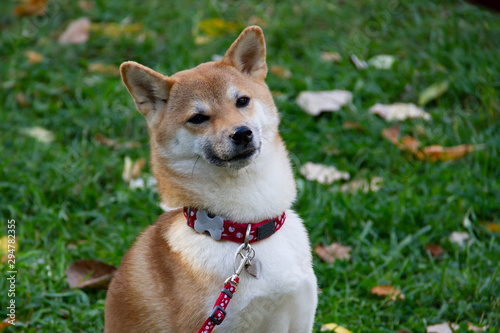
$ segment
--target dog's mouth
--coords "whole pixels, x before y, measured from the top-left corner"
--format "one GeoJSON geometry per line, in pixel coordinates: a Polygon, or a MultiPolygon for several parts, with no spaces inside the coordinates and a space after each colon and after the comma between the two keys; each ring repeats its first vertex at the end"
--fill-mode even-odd
{"type": "Polygon", "coordinates": [[[205,153],[205,157],[208,162],[214,165],[221,167],[225,167],[236,168],[238,169],[249,165],[252,160],[260,153],[260,147],[256,147],[248,148],[234,155],[229,158],[222,158],[216,155],[213,151],[209,151],[205,153]]]}

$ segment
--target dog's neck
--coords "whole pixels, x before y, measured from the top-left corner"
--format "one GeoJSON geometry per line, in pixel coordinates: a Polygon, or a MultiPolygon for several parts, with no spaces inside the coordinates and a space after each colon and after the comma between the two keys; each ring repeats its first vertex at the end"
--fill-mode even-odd
{"type": "Polygon", "coordinates": [[[239,170],[223,168],[212,165],[200,158],[197,162],[193,158],[191,168],[180,168],[175,166],[165,157],[159,154],[152,144],[153,170],[158,180],[161,198],[164,205],[170,207],[180,207],[187,206],[205,210],[236,222],[254,223],[278,216],[291,206],[296,196],[296,187],[287,151],[280,137],[276,135],[273,144],[263,145],[260,155],[248,166],[239,170]]]}

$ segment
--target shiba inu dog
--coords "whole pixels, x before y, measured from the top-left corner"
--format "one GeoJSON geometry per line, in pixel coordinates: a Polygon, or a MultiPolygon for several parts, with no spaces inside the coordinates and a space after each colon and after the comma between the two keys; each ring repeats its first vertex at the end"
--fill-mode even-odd
{"type": "Polygon", "coordinates": [[[254,26],[246,28],[228,50],[222,60],[204,63],[193,69],[182,71],[168,77],[134,62],[126,62],[121,65],[122,78],[138,109],[145,116],[150,135],[152,171],[157,179],[162,203],[170,208],[141,234],[125,256],[109,288],[105,309],[105,332],[242,332],[249,333],[311,332],[317,301],[317,288],[308,236],[301,219],[290,209],[297,192],[287,151],[278,132],[279,115],[270,92],[264,81],[267,73],[265,41],[261,28],[254,26]]]}

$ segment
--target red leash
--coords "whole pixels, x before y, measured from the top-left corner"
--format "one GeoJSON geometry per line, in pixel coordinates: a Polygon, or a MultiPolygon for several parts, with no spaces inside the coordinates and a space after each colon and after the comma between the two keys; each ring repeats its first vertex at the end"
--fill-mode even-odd
{"type": "Polygon", "coordinates": [[[237,289],[239,282],[239,276],[245,266],[251,263],[251,261],[255,256],[255,252],[249,243],[250,239],[251,225],[249,224],[246,231],[245,242],[239,246],[235,254],[235,264],[238,256],[242,256],[237,268],[235,265],[234,274],[227,278],[224,284],[224,286],[213,308],[212,314],[207,318],[197,333],[210,333],[214,329],[216,325],[220,325],[226,316],[226,309],[234,293],[237,289]]]}
{"type": "MultiPolygon", "coordinates": [[[[211,333],[215,326],[221,324],[224,319],[226,315],[226,309],[233,295],[237,288],[237,284],[233,285],[229,280],[224,286],[214,306],[214,310],[211,315],[211,316],[207,318],[202,326],[197,333],[211,333]]],[[[239,279],[237,276],[236,284],[239,279]]]]}

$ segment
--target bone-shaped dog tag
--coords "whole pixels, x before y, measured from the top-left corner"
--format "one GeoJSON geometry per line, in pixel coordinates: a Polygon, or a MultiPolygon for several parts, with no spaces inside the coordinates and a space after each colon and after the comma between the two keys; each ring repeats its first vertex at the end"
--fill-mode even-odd
{"type": "Polygon", "coordinates": [[[258,279],[260,276],[262,270],[262,266],[260,261],[256,258],[254,258],[249,265],[246,265],[246,271],[251,275],[258,279]]]}
{"type": "Polygon", "coordinates": [[[223,227],[223,218],[219,216],[214,216],[216,217],[211,218],[206,211],[202,210],[198,210],[196,215],[196,219],[194,223],[194,228],[197,232],[202,233],[209,233],[212,238],[220,241],[223,227]]]}

